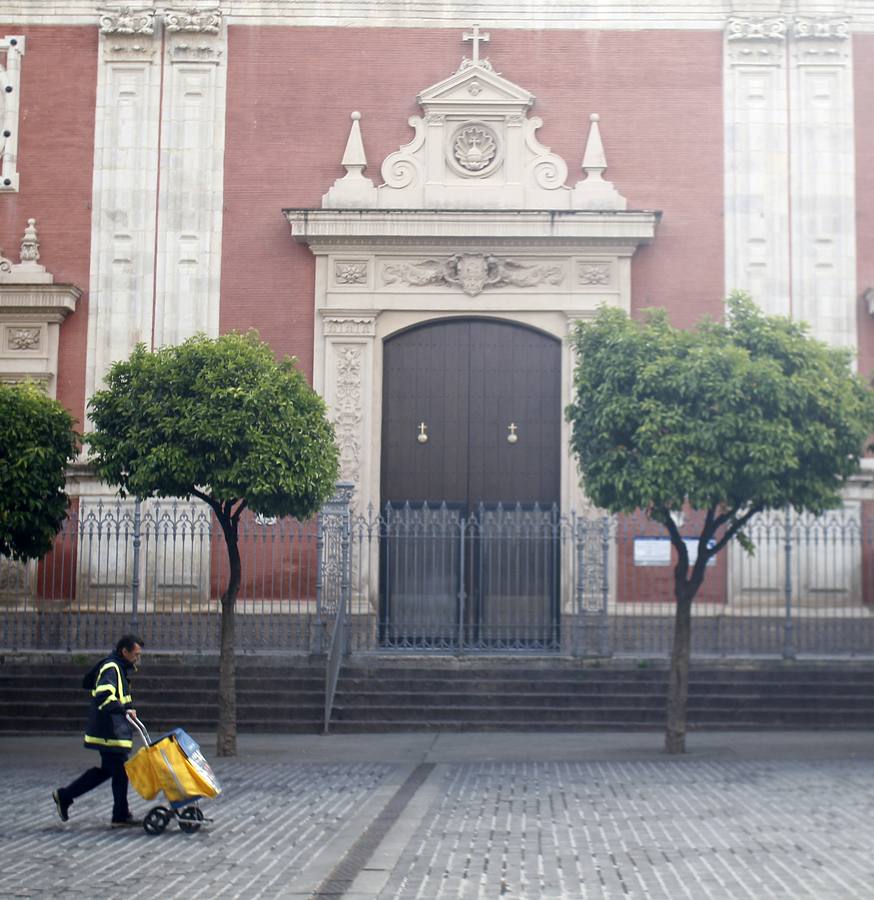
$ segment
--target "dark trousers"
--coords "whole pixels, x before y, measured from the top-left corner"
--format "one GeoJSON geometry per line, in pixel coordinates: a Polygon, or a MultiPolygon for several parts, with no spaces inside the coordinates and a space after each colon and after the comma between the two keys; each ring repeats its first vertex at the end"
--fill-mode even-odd
{"type": "Polygon", "coordinates": [[[113,801],[112,819],[116,821],[128,818],[130,814],[127,797],[128,779],[124,766],[128,754],[121,752],[110,752],[100,750],[101,763],[100,767],[91,767],[69,785],[59,791],[62,800],[71,802],[75,799],[110,779],[112,783],[113,801]]]}

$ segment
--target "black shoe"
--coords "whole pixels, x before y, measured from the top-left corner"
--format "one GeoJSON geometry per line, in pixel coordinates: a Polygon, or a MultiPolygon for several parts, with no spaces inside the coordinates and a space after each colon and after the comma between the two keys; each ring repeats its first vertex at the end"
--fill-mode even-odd
{"type": "Polygon", "coordinates": [[[142,827],[144,821],[131,815],[124,819],[117,820],[113,819],[111,822],[111,828],[142,827]]]}
{"type": "Polygon", "coordinates": [[[60,794],[60,788],[52,791],[52,797],[56,806],[57,811],[61,821],[66,822],[69,818],[68,811],[72,801],[62,801],[60,794]]]}

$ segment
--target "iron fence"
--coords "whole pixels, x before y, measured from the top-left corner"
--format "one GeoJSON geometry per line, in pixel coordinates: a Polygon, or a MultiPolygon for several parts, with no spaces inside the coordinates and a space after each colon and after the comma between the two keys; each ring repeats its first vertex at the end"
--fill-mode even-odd
{"type": "MultiPolygon", "coordinates": [[[[329,653],[335,662],[343,652],[556,653],[598,657],[613,655],[663,656],[669,654],[673,627],[672,577],[675,554],[663,530],[642,516],[594,517],[561,512],[554,507],[483,505],[471,510],[449,504],[403,504],[350,513],[348,489],[312,523],[244,517],[239,529],[243,577],[238,603],[237,641],[241,651],[329,653]]],[[[204,504],[167,502],[91,504],[79,500],[46,558],[22,565],[0,558],[0,649],[102,650],[128,629],[140,633],[151,649],[215,652],[219,645],[220,596],[227,580],[227,556],[221,531],[204,504]]],[[[751,556],[735,545],[717,555],[694,602],[692,650],[696,655],[874,656],[874,520],[863,518],[861,504],[850,504],[821,518],[780,511],[758,516],[746,531],[756,550],[751,556]]],[[[699,522],[690,514],[679,526],[692,552],[697,548],[699,522]]]]}

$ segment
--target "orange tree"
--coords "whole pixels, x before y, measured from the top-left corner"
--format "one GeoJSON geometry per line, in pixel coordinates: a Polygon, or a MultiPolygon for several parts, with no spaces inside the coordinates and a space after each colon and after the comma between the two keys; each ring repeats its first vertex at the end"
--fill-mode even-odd
{"type": "Polygon", "coordinates": [[[242,577],[237,528],[244,508],[269,516],[311,517],[332,494],[338,474],[338,452],[323,400],[313,391],[291,357],[277,362],[269,346],[252,333],[230,333],[213,340],[200,334],[180,344],[151,352],[139,344],[128,360],[114,363],[106,377],[106,389],[96,392],[88,405],[94,431],[87,436],[92,463],[101,480],[120,487],[122,495],[199,498],[211,508],[222,530],[229,559],[229,579],[221,598],[221,639],[217,754],[236,754],[236,714],[234,608],[242,577]]]}
{"type": "Polygon", "coordinates": [[[67,464],[75,459],[78,449],[78,436],[73,429],[73,419],[59,403],[48,397],[37,384],[23,383],[15,385],[0,385],[0,513],[0,554],[20,560],[42,557],[50,548],[66,516],[69,499],[64,490],[67,464]]]}
{"type": "Polygon", "coordinates": [[[760,511],[791,506],[816,513],[840,504],[840,488],[857,469],[867,437],[874,431],[874,395],[853,371],[850,353],[810,338],[804,324],[763,314],[746,294],[734,294],[728,299],[725,322],[704,322],[693,330],[673,329],[663,311],[650,311],[643,322],[632,320],[619,310],[603,308],[591,323],[578,323],[572,339],[577,355],[573,400],[565,412],[572,426],[572,448],[578,460],[586,493],[599,506],[617,514],[641,510],[666,529],[677,556],[673,582],[676,608],[669,680],[665,746],[669,753],[685,752],[692,602],[705,577],[707,562],[735,538],[749,553],[753,550],[743,528],[760,511]],[[673,515],[688,507],[701,512],[704,521],[693,566],[673,515]]]}

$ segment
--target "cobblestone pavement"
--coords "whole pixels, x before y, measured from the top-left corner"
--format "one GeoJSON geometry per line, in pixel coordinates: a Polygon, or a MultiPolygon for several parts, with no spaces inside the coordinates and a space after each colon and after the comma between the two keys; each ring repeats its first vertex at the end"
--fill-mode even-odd
{"type": "MultiPolygon", "coordinates": [[[[317,743],[277,737],[263,750],[213,762],[225,793],[202,808],[214,821],[205,831],[185,836],[173,823],[161,836],[107,828],[111,797],[105,785],[75,803],[68,824],[58,821],[49,791],[91,761],[70,735],[46,753],[40,738],[0,739],[4,807],[0,827],[0,898],[240,897],[244,898],[345,897],[351,900],[466,898],[753,898],[866,898],[874,895],[874,754],[813,754],[803,758],[746,758],[744,753],[703,753],[676,760],[646,749],[624,759],[621,736],[603,745],[604,759],[536,759],[536,743],[529,738],[518,760],[485,757],[495,739],[471,736],[456,754],[436,754],[423,742],[394,757],[383,750],[392,744],[317,743]]],[[[513,735],[503,738],[503,753],[512,757],[513,735]]],[[[150,805],[135,799],[133,809],[141,815],[150,805]]],[[[549,737],[554,752],[562,738],[549,737]]]]}
{"type": "Polygon", "coordinates": [[[872,898],[874,891],[874,766],[870,763],[619,763],[477,764],[447,768],[438,796],[401,854],[379,898],[609,897],[672,898],[872,898]]]}

